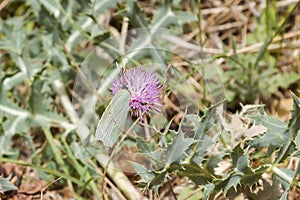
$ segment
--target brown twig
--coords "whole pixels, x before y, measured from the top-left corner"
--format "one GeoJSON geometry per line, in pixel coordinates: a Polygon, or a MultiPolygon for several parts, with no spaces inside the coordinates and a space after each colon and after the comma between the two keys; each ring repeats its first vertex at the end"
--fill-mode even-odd
{"type": "Polygon", "coordinates": [[[126,200],[126,198],[118,188],[113,184],[111,180],[104,176],[103,175],[102,171],[100,171],[93,161],[89,159],[89,162],[95,171],[103,177],[105,177],[104,181],[114,190],[115,190],[115,191],[120,198],[120,199],[125,200],[126,200]]]}
{"type": "Polygon", "coordinates": [[[64,178],[62,176],[52,181],[42,189],[40,195],[40,199],[43,200],[43,194],[44,192],[48,187],[62,178],[64,178]]]}
{"type": "Polygon", "coordinates": [[[106,185],[104,180],[106,176],[109,165],[114,156],[115,153],[118,148],[125,139],[129,133],[134,127],[138,121],[140,119],[137,119],[126,132],[120,140],[116,145],[113,150],[107,162],[103,172],[102,182],[101,186],[102,194],[104,194],[104,192],[106,185]]]}
{"type": "Polygon", "coordinates": [[[93,91],[94,95],[95,93],[99,99],[100,98],[101,99],[102,98],[98,95],[97,95],[97,91],[96,87],[92,84],[91,83],[90,81],[86,76],[79,66],[79,65],[76,60],[71,53],[67,48],[65,44],[61,41],[60,42],[63,47],[67,57],[68,57],[73,64],[76,69],[76,70],[81,78],[86,85],[87,83],[87,85],[91,91],[93,91]]]}
{"type": "Polygon", "coordinates": [[[169,184],[170,190],[175,200],[177,200],[177,197],[173,189],[173,187],[169,180],[167,182],[168,186],[169,184]]]}
{"type": "Polygon", "coordinates": [[[5,8],[8,4],[10,0],[4,0],[0,5],[0,11],[5,8]]]}
{"type": "MultiPolygon", "coordinates": [[[[237,53],[238,54],[250,52],[254,52],[258,51],[260,47],[264,44],[263,42],[259,42],[241,49],[237,50],[236,54],[237,53]]],[[[288,39],[300,36],[300,30],[284,34],[283,36],[278,36],[273,39],[272,42],[273,43],[288,39]]],[[[227,56],[231,56],[235,54],[233,52],[229,52],[227,55],[227,56]]]]}

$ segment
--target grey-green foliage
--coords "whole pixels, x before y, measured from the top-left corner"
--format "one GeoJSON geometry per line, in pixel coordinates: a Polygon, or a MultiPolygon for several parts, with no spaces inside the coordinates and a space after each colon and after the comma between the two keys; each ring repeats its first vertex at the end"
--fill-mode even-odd
{"type": "MultiPolygon", "coordinates": [[[[55,127],[67,129],[63,139],[59,138],[52,146],[57,148],[56,152],[65,153],[69,159],[64,160],[56,158],[60,163],[59,167],[52,161],[53,153],[49,147],[44,149],[47,160],[47,166],[56,171],[60,168],[70,171],[75,166],[81,180],[94,182],[88,176],[82,177],[80,175],[86,175],[87,162],[76,160],[68,144],[70,139],[74,152],[80,152],[76,138],[71,131],[74,127],[70,120],[61,114],[60,106],[55,98],[56,94],[51,87],[55,81],[60,81],[67,86],[74,79],[75,73],[72,62],[65,52],[70,51],[78,62],[82,62],[83,56],[76,49],[81,42],[86,41],[98,45],[107,31],[102,24],[97,23],[97,18],[111,8],[120,8],[117,14],[128,17],[130,26],[134,28],[143,28],[143,33],[133,40],[128,50],[134,52],[130,59],[148,58],[149,54],[153,58],[153,62],[164,63],[169,58],[155,48],[150,48],[149,52],[141,52],[135,50],[156,46],[151,39],[160,34],[159,29],[152,29],[148,27],[180,29],[183,23],[197,20],[195,16],[187,12],[183,12],[178,9],[179,1],[160,1],[160,6],[151,20],[144,12],[135,1],[107,0],[96,0],[92,3],[82,0],[77,1],[41,0],[30,0],[25,2],[10,1],[20,8],[14,13],[5,13],[9,18],[0,18],[0,50],[5,53],[0,55],[1,62],[0,81],[0,156],[18,157],[17,152],[11,148],[11,139],[17,134],[23,134],[25,138],[30,138],[29,131],[32,127],[55,127]],[[75,164],[68,165],[68,162],[75,164]]],[[[264,172],[271,172],[284,191],[281,198],[285,200],[289,188],[300,184],[294,179],[300,170],[299,165],[296,171],[288,169],[283,169],[278,166],[292,156],[300,157],[299,120],[300,122],[299,99],[293,95],[294,107],[291,120],[286,124],[268,116],[264,113],[251,116],[255,123],[260,124],[268,128],[267,132],[256,136],[249,142],[242,142],[229,148],[220,142],[222,134],[216,133],[215,125],[216,107],[209,108],[203,116],[193,115],[185,116],[178,130],[169,130],[171,122],[159,136],[159,145],[137,138],[137,144],[138,150],[148,156],[152,165],[149,169],[134,162],[134,167],[141,178],[138,183],[145,189],[153,188],[156,192],[172,173],[190,179],[196,184],[204,187],[203,196],[205,200],[220,190],[227,194],[244,187],[250,189],[261,179],[264,172]],[[259,150],[264,147],[268,147],[268,153],[261,159],[261,163],[255,167],[251,165],[254,155],[249,153],[250,147],[259,150]],[[229,161],[232,166],[223,174],[218,174],[216,170],[221,161],[229,161]],[[188,127],[194,135],[187,137],[183,125],[188,127]],[[277,155],[275,162],[271,164],[270,159],[271,154],[277,155]]],[[[278,87],[285,87],[299,79],[294,73],[288,73],[280,74],[278,69],[274,67],[276,63],[266,54],[262,63],[269,67],[262,68],[250,57],[234,57],[232,64],[232,71],[224,74],[225,81],[238,76],[234,85],[230,85],[229,89],[236,92],[231,97],[240,96],[243,101],[249,94],[253,100],[257,94],[267,95],[276,91],[278,87]]],[[[15,189],[7,180],[1,178],[0,187],[0,193],[7,189],[15,189]]],[[[118,56],[120,52],[108,45],[107,47],[118,56]]],[[[70,175],[65,174],[73,181],[78,181],[70,175]]],[[[278,185],[274,184],[270,188],[276,189],[278,185]]],[[[93,191],[97,193],[98,187],[95,186],[93,191]]],[[[83,155],[76,156],[82,159],[83,155]]],[[[31,144],[32,149],[36,148],[31,144]]],[[[37,165],[43,161],[38,161],[37,165]]]]}
{"type": "Polygon", "coordinates": [[[152,60],[152,63],[159,63],[166,64],[168,60],[168,56],[166,54],[171,50],[162,44],[164,40],[161,36],[166,33],[168,29],[173,28],[178,31],[182,29],[178,29],[183,23],[195,21],[198,19],[195,15],[188,12],[184,12],[178,11],[178,7],[171,5],[169,1],[160,4],[159,8],[153,13],[152,19],[146,16],[143,10],[136,1],[128,1],[128,6],[122,14],[130,19],[129,23],[133,25],[137,30],[138,33],[136,39],[135,37],[132,42],[128,48],[128,53],[126,56],[130,58],[140,59],[147,56],[151,56],[152,60]]]}
{"type": "Polygon", "coordinates": [[[223,74],[226,89],[226,95],[229,102],[236,102],[253,103],[255,99],[261,97],[265,97],[276,92],[280,88],[287,88],[293,83],[299,80],[298,74],[294,72],[281,72],[276,66],[275,59],[266,53],[264,57],[259,66],[254,66],[255,60],[253,55],[237,55],[234,57],[228,58],[228,66],[231,68],[223,74]]]}
{"type": "MultiPolygon", "coordinates": [[[[161,28],[172,28],[179,29],[182,23],[196,20],[194,15],[180,12],[177,3],[160,2],[160,8],[154,14],[153,20],[146,16],[135,1],[109,0],[80,1],[71,0],[67,1],[53,0],[30,0],[26,1],[8,1],[7,9],[1,10],[0,29],[0,47],[1,53],[0,58],[1,62],[0,75],[0,157],[18,159],[19,154],[18,147],[12,149],[12,140],[17,134],[30,143],[30,150],[35,158],[31,159],[36,166],[43,165],[46,172],[54,175],[61,170],[70,190],[79,184],[82,189],[76,191],[76,195],[86,194],[86,187],[94,193],[89,198],[101,198],[94,181],[96,176],[90,174],[91,170],[87,170],[88,162],[82,159],[83,154],[79,147],[83,149],[79,142],[74,130],[75,128],[74,121],[65,116],[65,108],[62,108],[62,95],[56,90],[57,84],[62,88],[71,89],[77,72],[74,68],[76,62],[80,64],[86,56],[90,47],[105,43],[108,53],[114,59],[120,56],[119,47],[119,41],[110,44],[102,41],[110,34],[106,26],[98,21],[100,17],[108,13],[112,7],[116,11],[114,16],[118,20],[125,16],[130,17],[129,28],[142,28],[146,29],[150,26],[161,28]],[[48,145],[40,151],[36,151],[32,132],[39,131],[41,126],[47,138],[48,145]],[[48,127],[57,128],[59,134],[52,136],[48,127]],[[88,48],[79,45],[82,44],[88,44],[88,48]],[[73,152],[71,149],[70,144],[72,144],[73,152]],[[168,15],[164,16],[168,10],[168,15]],[[137,22],[141,19],[142,23],[137,22]]],[[[145,149],[154,162],[165,158],[163,152],[153,152],[145,147],[145,149]]],[[[166,179],[167,171],[154,173],[160,175],[151,182],[154,187],[166,179]]],[[[129,58],[134,59],[141,59],[148,58],[149,54],[139,54],[139,51],[135,51],[135,55],[129,58]]],[[[164,56],[158,57],[154,55],[159,55],[155,49],[150,52],[153,58],[159,58],[161,62],[165,60],[164,56]]],[[[180,156],[171,156],[170,163],[184,155],[184,147],[180,156]]],[[[54,177],[41,171],[41,178],[50,179],[54,177]]],[[[93,73],[97,80],[99,78],[97,73],[93,73]]],[[[134,44],[128,47],[134,50],[134,44]]],[[[154,30],[151,35],[158,34],[154,30]]],[[[144,46],[137,47],[144,47],[152,44],[148,43],[144,46]]],[[[189,141],[186,146],[190,145],[189,141]]]]}
{"type": "Polygon", "coordinates": [[[9,181],[9,178],[3,178],[1,175],[0,178],[0,194],[2,194],[8,191],[17,190],[18,188],[13,184],[9,181]]]}
{"type": "MultiPolygon", "coordinates": [[[[60,81],[66,83],[74,78],[75,72],[65,51],[70,51],[77,45],[84,40],[95,41],[105,32],[104,27],[95,20],[101,13],[105,13],[109,9],[115,7],[120,0],[112,1],[94,1],[91,3],[84,1],[63,1],[53,0],[49,1],[39,0],[31,0],[24,3],[11,2],[12,6],[19,6],[19,12],[13,13],[11,17],[0,19],[0,49],[6,53],[1,56],[1,85],[0,107],[2,126],[4,133],[0,135],[0,139],[1,155],[11,155],[15,153],[10,148],[10,142],[12,137],[17,133],[21,134],[27,132],[32,127],[48,126],[61,127],[71,129],[75,127],[64,117],[60,114],[53,105],[55,104],[53,96],[57,95],[53,92],[52,85],[55,81],[60,81]],[[25,87],[28,93],[22,94],[16,89],[19,87],[25,87]]],[[[11,15],[8,10],[1,13],[4,15],[11,15]]],[[[77,56],[78,62],[84,58],[77,56]]]]}
{"type": "MultiPolygon", "coordinates": [[[[133,166],[142,179],[139,181],[140,185],[144,187],[144,189],[148,188],[152,188],[157,192],[160,185],[163,184],[168,175],[173,172],[177,172],[180,176],[184,176],[188,177],[196,183],[207,183],[210,179],[211,181],[213,176],[206,167],[201,166],[201,163],[197,164],[193,161],[199,156],[205,156],[209,146],[213,145],[212,138],[209,139],[202,135],[206,135],[209,129],[209,125],[214,117],[216,112],[216,105],[207,111],[206,115],[200,118],[197,116],[190,115],[182,118],[181,122],[177,131],[173,130],[165,130],[165,132],[161,134],[161,145],[157,147],[146,141],[139,139],[138,140],[137,146],[141,152],[145,153],[151,160],[154,160],[154,167],[151,169],[146,169],[138,164],[133,162],[133,166]],[[195,125],[194,129],[196,132],[192,138],[186,137],[182,128],[186,122],[186,118],[189,121],[188,126],[195,125]],[[155,159],[152,155],[156,155],[159,159],[155,159]],[[204,141],[208,142],[207,144],[203,144],[204,141]],[[199,123],[195,123],[197,118],[199,123]]],[[[205,159],[201,158],[201,162],[205,162],[205,159]]]]}
{"type": "MultiPolygon", "coordinates": [[[[262,110],[256,114],[248,116],[252,118],[253,126],[260,124],[267,128],[266,132],[262,134],[254,134],[250,140],[241,141],[230,148],[226,147],[222,147],[222,134],[218,135],[218,139],[214,140],[209,131],[215,131],[211,122],[212,119],[216,119],[215,111],[215,107],[210,107],[202,118],[195,115],[190,115],[184,118],[192,120],[194,138],[185,138],[185,132],[180,128],[168,143],[168,145],[158,148],[143,140],[143,152],[159,152],[166,158],[163,166],[158,169],[152,168],[147,169],[136,163],[132,164],[141,178],[139,181],[140,185],[145,189],[150,187],[157,191],[167,177],[174,173],[182,177],[186,177],[193,181],[196,185],[201,185],[204,187],[203,198],[208,199],[219,191],[223,191],[224,194],[232,197],[241,193],[246,197],[255,197],[260,199],[264,197],[286,199],[288,190],[294,186],[300,186],[299,181],[295,180],[296,176],[300,171],[298,165],[296,170],[287,169],[280,167],[282,163],[287,161],[291,156],[300,157],[299,143],[299,118],[300,108],[299,99],[293,94],[294,104],[291,118],[287,124],[267,115],[262,110]],[[223,174],[216,173],[216,169],[223,166],[220,163],[225,161],[231,164],[228,170],[224,171],[223,174]],[[262,175],[267,172],[272,174],[272,183],[267,182],[262,175]],[[262,190],[254,192],[253,188],[257,187],[262,179],[262,190]],[[268,154],[257,154],[264,147],[268,147],[268,154]],[[212,151],[205,153],[208,149],[212,150],[211,146],[219,146],[218,151],[212,151]],[[254,167],[251,163],[256,162],[257,156],[259,156],[259,165],[254,167]],[[276,157],[275,162],[270,162],[272,154],[276,157]],[[277,190],[271,195],[265,191],[277,190]],[[172,156],[174,152],[178,152],[176,159],[172,156]],[[254,148],[256,153],[250,153],[249,150],[254,148]],[[203,149],[197,153],[198,145],[203,149]],[[282,194],[281,187],[284,191],[282,194]]],[[[160,136],[165,138],[165,133],[160,136]]],[[[172,135],[173,130],[168,131],[172,135]]],[[[213,125],[216,125],[216,120],[213,125]]]]}
{"type": "Polygon", "coordinates": [[[247,34],[247,40],[251,43],[261,42],[263,37],[264,44],[260,47],[258,52],[245,55],[240,54],[236,54],[232,57],[224,56],[228,61],[227,66],[231,69],[224,72],[224,77],[226,88],[228,88],[227,93],[227,97],[230,102],[236,101],[240,102],[241,101],[245,103],[254,103],[254,100],[261,97],[265,97],[276,92],[280,87],[285,89],[300,79],[297,73],[293,71],[282,71],[276,66],[278,65],[277,61],[280,54],[280,50],[272,53],[268,52],[268,48],[274,38],[284,32],[289,25],[290,18],[298,8],[300,3],[295,4],[282,19],[278,19],[278,8],[275,0],[273,3],[268,2],[266,8],[262,13],[262,17],[257,19],[258,28],[251,34],[247,34]]]}

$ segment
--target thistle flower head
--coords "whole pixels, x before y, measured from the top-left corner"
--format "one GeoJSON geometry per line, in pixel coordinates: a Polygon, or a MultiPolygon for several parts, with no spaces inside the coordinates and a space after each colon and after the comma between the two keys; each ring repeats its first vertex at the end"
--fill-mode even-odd
{"type": "Polygon", "coordinates": [[[161,92],[161,85],[159,79],[151,72],[144,70],[142,67],[132,68],[128,70],[122,70],[120,77],[114,80],[112,86],[112,92],[114,96],[120,89],[126,87],[131,95],[129,106],[132,114],[140,118],[141,122],[143,119],[143,113],[150,114],[149,111],[152,110],[159,110],[158,106],[161,106],[159,95],[161,92]]]}

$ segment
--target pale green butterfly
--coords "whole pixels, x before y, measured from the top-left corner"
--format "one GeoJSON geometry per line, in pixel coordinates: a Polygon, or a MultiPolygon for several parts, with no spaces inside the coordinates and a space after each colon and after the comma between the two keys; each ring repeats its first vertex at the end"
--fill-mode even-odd
{"type": "MultiPolygon", "coordinates": [[[[96,130],[96,140],[98,140],[102,141],[105,146],[109,146],[112,147],[116,142],[119,138],[125,127],[126,120],[129,108],[130,94],[130,92],[128,91],[126,86],[123,86],[115,95],[105,110],[100,119],[96,130]]],[[[116,62],[117,67],[123,72],[125,69],[125,65],[127,61],[127,59],[123,59],[123,66],[118,66],[120,65],[116,62]]]]}
{"type": "Polygon", "coordinates": [[[98,140],[102,141],[105,146],[109,146],[112,147],[116,142],[119,138],[125,127],[126,120],[129,108],[130,94],[130,92],[124,87],[118,91],[109,104],[105,110],[99,121],[96,131],[96,140],[98,140]]]}

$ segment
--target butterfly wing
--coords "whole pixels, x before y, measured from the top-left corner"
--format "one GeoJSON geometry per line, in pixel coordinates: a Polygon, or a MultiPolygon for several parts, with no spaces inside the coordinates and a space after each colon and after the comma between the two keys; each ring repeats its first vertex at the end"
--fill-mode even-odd
{"type": "Polygon", "coordinates": [[[102,141],[105,146],[109,146],[111,147],[116,143],[125,127],[126,120],[129,108],[129,105],[130,95],[129,91],[125,89],[120,89],[117,93],[113,98],[105,110],[99,121],[96,131],[96,140],[98,140],[102,141]]]}

